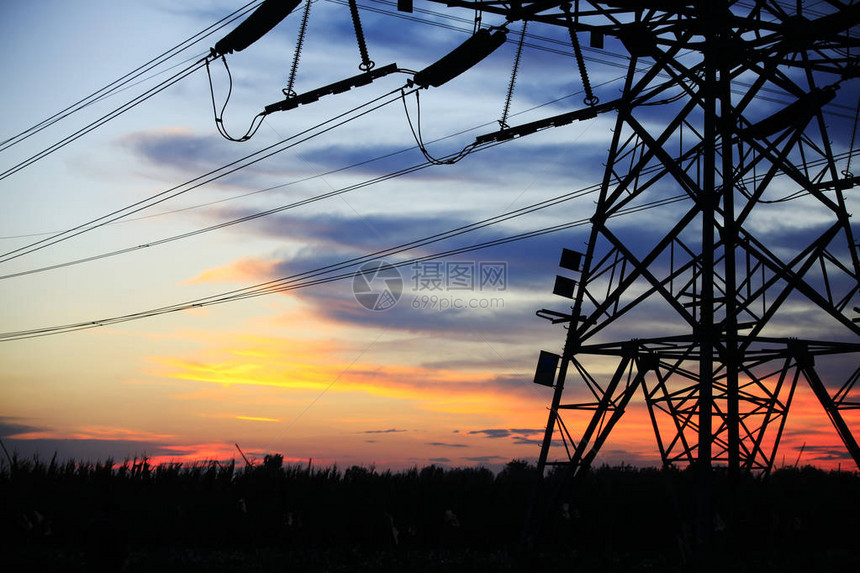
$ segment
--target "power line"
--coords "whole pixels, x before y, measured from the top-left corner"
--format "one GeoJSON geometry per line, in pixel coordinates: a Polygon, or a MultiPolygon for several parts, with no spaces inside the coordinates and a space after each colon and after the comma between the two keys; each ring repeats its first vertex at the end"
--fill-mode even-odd
{"type": "MultiPolygon", "coordinates": [[[[331,170],[324,173],[303,178],[289,182],[218,200],[173,210],[132,218],[128,217],[105,224],[115,224],[142,220],[192,210],[238,199],[300,183],[366,165],[375,161],[389,158],[402,153],[417,149],[419,146],[411,146],[399,150],[331,170]]],[[[555,104],[583,93],[582,89],[516,112],[509,116],[516,117],[555,104]]],[[[474,131],[496,125],[497,121],[490,121],[449,134],[426,142],[428,144],[433,144],[474,131]]],[[[68,230],[63,230],[15,235],[0,236],[0,240],[23,238],[50,235],[58,235],[75,230],[81,226],[68,230]]],[[[624,79],[624,75],[602,82],[596,87],[602,87],[624,79]]],[[[180,185],[184,185],[197,180],[193,180],[180,185]]],[[[0,255],[0,257],[4,256],[12,252],[0,255]]],[[[85,223],[80,226],[89,224],[85,223]]]]}
{"type": "MultiPolygon", "coordinates": [[[[253,220],[336,196],[421,170],[431,166],[432,162],[423,162],[349,186],[271,209],[196,230],[143,244],[75,260],[21,272],[0,276],[0,280],[38,273],[115,256],[179,240],[253,220]]],[[[593,186],[578,190],[557,196],[468,226],[479,225],[481,227],[505,221],[540,210],[595,192],[600,186],[593,186]]],[[[497,143],[482,149],[501,144],[497,143]]]]}
{"type": "Polygon", "coordinates": [[[0,280],[29,275],[98,260],[128,253],[180,240],[243,223],[340,195],[429,167],[432,163],[424,162],[359,183],[260,212],[184,233],[138,245],[61,263],[0,276],[0,280]]]}
{"type": "MultiPolygon", "coordinates": [[[[419,171],[435,164],[431,161],[426,161],[345,187],[259,212],[176,235],[151,241],[141,244],[59,263],[0,276],[0,280],[9,279],[72,266],[130,253],[207,233],[254,220],[330,198],[419,171]]],[[[505,218],[498,221],[500,222],[547,208],[596,191],[597,186],[591,186],[538,202],[499,216],[505,218]],[[518,214],[509,217],[513,212],[518,214]]],[[[802,190],[788,197],[794,200],[809,193],[808,192],[802,190]]],[[[642,170],[641,175],[648,175],[657,171],[656,166],[642,170]]],[[[849,155],[847,152],[833,157],[837,161],[849,155]]],[[[810,168],[823,163],[824,159],[809,164],[810,168]]],[[[754,177],[738,182],[743,185],[749,184],[754,177]]],[[[476,151],[488,148],[484,147],[476,151]]]]}
{"type": "MultiPolygon", "coordinates": [[[[373,103],[386,96],[381,96],[304,131],[237,160],[222,166],[142,200],[67,230],[51,233],[52,236],[0,254],[0,264],[42,249],[106,225],[115,223],[125,219],[130,215],[136,213],[213,181],[287,149],[280,149],[230,171],[219,173],[221,171],[266,152],[292,139],[373,103]],[[181,188],[196,184],[186,189],[181,188]]],[[[513,114],[512,118],[559,102],[582,93],[580,89],[579,91],[553,99],[513,114]]],[[[375,160],[389,157],[417,147],[414,146],[406,149],[325,173],[324,175],[338,172],[356,166],[360,166],[375,160]]],[[[465,129],[429,142],[433,143],[495,124],[488,122],[474,127],[465,129]]],[[[285,186],[285,184],[241,195],[237,198],[285,186]]],[[[624,78],[622,76],[605,81],[598,86],[605,86],[624,78]]],[[[392,102],[388,102],[368,111],[372,111],[392,102]]],[[[183,211],[196,207],[190,207],[171,212],[183,211]]],[[[43,234],[33,234],[27,236],[38,236],[43,234]]],[[[313,178],[306,178],[298,181],[304,181],[313,178]]],[[[19,237],[0,237],[2,239],[19,237]]],[[[394,91],[384,95],[392,95],[394,91]]]]}
{"type": "MultiPolygon", "coordinates": [[[[360,8],[383,15],[459,32],[472,33],[474,21],[470,19],[432,10],[413,8],[413,13],[427,14],[439,20],[432,20],[397,11],[360,4],[360,8]],[[456,22],[464,25],[447,24],[442,21],[456,22]]],[[[525,42],[523,46],[535,50],[573,58],[575,57],[569,41],[533,33],[526,33],[525,38],[560,47],[554,48],[539,43],[525,42]]],[[[588,46],[581,46],[582,51],[593,55],[584,56],[585,61],[626,70],[629,65],[630,57],[625,53],[617,53],[588,46]]],[[[852,119],[854,108],[847,105],[831,102],[825,106],[825,114],[845,119],[852,119]],[[832,110],[837,108],[847,113],[845,115],[832,110]]],[[[786,94],[776,89],[764,86],[758,90],[778,96],[785,96],[786,94]]],[[[397,3],[390,0],[366,0],[372,3],[395,7],[397,3]]],[[[735,80],[734,84],[742,88],[751,88],[753,84],[735,80]]],[[[330,3],[348,5],[347,0],[325,0],[330,3]]],[[[785,105],[791,102],[768,98],[768,101],[785,105]]],[[[815,12],[821,16],[825,12],[815,12]]]]}
{"type": "Polygon", "coordinates": [[[26,159],[0,173],[0,180],[5,179],[44,158],[96,129],[135,107],[188,76],[205,65],[205,59],[196,62],[174,75],[111,111],[101,117],[26,159]]]}
{"type": "Polygon", "coordinates": [[[127,206],[47,238],[26,245],[0,255],[0,264],[40,250],[137,213],[245,168],[284,151],[392,103],[398,100],[399,96],[380,103],[384,99],[400,92],[399,89],[380,96],[291,136],[232,162],[217,168],[197,177],[127,206]],[[290,142],[302,136],[307,136],[292,143],[290,142]]]}
{"type": "MultiPolygon", "coordinates": [[[[220,295],[216,295],[216,299],[209,298],[196,301],[192,306],[200,306],[255,296],[260,296],[274,292],[280,292],[284,290],[291,290],[294,288],[301,288],[315,284],[321,284],[342,278],[350,275],[336,275],[334,276],[323,276],[312,281],[307,278],[300,282],[293,281],[274,286],[270,286],[260,289],[260,285],[220,295]]],[[[512,236],[497,240],[443,252],[432,255],[428,255],[436,258],[441,257],[486,247],[531,237],[548,232],[555,232],[569,223],[561,226],[543,228],[534,232],[512,236]]],[[[677,198],[671,198],[652,203],[628,208],[626,212],[633,212],[638,211],[676,200],[682,200],[684,196],[677,198]]],[[[150,317],[154,313],[173,312],[180,309],[175,305],[170,307],[165,307],[151,311],[145,311],[143,314],[150,317]]],[[[106,324],[115,319],[108,319],[85,324],[99,325],[106,324]]],[[[406,264],[419,260],[427,260],[423,257],[397,264],[406,264]]],[[[133,315],[126,315],[126,317],[140,317],[141,313],[133,315]]],[[[389,249],[388,254],[396,254],[403,251],[390,251],[389,249]]],[[[457,233],[444,238],[450,238],[463,233],[457,233]]],[[[38,331],[21,331],[25,333],[37,332],[38,331]]],[[[569,224],[580,224],[583,222],[580,221],[569,224]]],[[[62,330],[68,327],[55,327],[62,330]]],[[[416,248],[413,244],[409,249],[416,248]]],[[[489,224],[495,224],[500,221],[496,221],[489,224]]],[[[333,271],[325,271],[325,273],[329,273],[333,271]]],[[[128,318],[129,321],[135,318],[128,318]]]]}
{"type": "MultiPolygon", "coordinates": [[[[100,99],[193,44],[251,11],[257,2],[251,2],[201,32],[166,51],[156,58],[78,102],[23,132],[4,141],[0,146],[1,151],[17,143],[65,117],[100,99]],[[190,42],[188,46],[182,46],[190,42]]],[[[136,106],[188,75],[195,70],[185,70],[189,72],[177,74],[175,81],[168,81],[142,94],[92,123],[10,168],[0,174],[0,180],[4,179],[36,162],[136,106]]],[[[398,12],[366,6],[361,8],[382,14],[465,32],[462,28],[434,21],[406,15],[398,12]]],[[[600,51],[601,56],[609,56],[622,60],[617,62],[590,57],[584,58],[596,63],[625,68],[629,57],[600,51]]],[[[466,19],[443,14],[428,10],[417,10],[439,18],[466,23],[466,19]]],[[[524,44],[533,49],[571,56],[568,50],[562,51],[535,44],[524,44]]],[[[543,36],[530,34],[526,36],[545,42],[566,45],[563,41],[543,36]]],[[[394,3],[384,0],[370,0],[381,4],[394,5],[394,3]]],[[[327,0],[334,3],[347,4],[344,0],[327,0]]],[[[829,112],[838,117],[849,118],[841,113],[829,112]]],[[[838,104],[830,104],[834,107],[848,107],[838,104]]],[[[199,63],[205,64],[205,59],[199,63]]]]}
{"type": "MultiPolygon", "coordinates": [[[[50,269],[57,268],[94,260],[128,252],[135,250],[169,242],[196,235],[202,233],[232,225],[261,217],[281,211],[288,208],[292,208],[313,201],[319,200],[357,188],[359,188],[403,174],[411,172],[420,168],[426,167],[426,164],[422,164],[410,167],[391,174],[350,187],[327,194],[299,202],[294,203],[267,211],[255,214],[235,220],[222,223],[173,237],[170,237],[149,243],[112,252],[76,260],[47,267],[4,276],[0,278],[9,278],[15,276],[19,276],[50,269]]],[[[35,251],[79,234],[99,227],[105,224],[111,223],[126,217],[131,214],[152,206],[180,194],[210,182],[227,174],[235,172],[237,170],[248,166],[263,158],[271,156],[270,154],[264,157],[249,163],[242,165],[236,169],[222,173],[210,179],[204,181],[188,189],[185,189],[175,194],[161,200],[155,203],[150,204],[133,211],[128,212],[109,221],[100,222],[103,218],[94,220],[101,223],[92,226],[79,232],[52,242],[48,239],[48,244],[44,244],[36,248],[31,249],[26,252],[18,252],[27,249],[27,247],[5,254],[17,253],[16,255],[0,260],[1,263],[35,251]]],[[[118,211],[106,216],[108,218],[129,208],[118,211]]],[[[218,171],[217,169],[200,177],[205,177],[218,171]]],[[[181,185],[185,185],[199,180],[201,178],[198,178],[181,185]]],[[[229,167],[235,164],[234,162],[223,167],[229,167]]],[[[80,230],[80,226],[70,231],[80,230]]],[[[60,234],[64,235],[69,232],[68,230],[60,234]]],[[[278,145],[287,140],[285,140],[274,145],[278,145]]],[[[285,150],[281,149],[271,154],[285,150]]],[[[41,241],[32,245],[43,243],[41,241]]],[[[242,160],[252,157],[248,156],[242,160]]],[[[133,207],[141,204],[137,203],[133,207]]],[[[272,148],[266,148],[264,151],[272,148]]],[[[172,188],[170,191],[177,188],[172,188]]],[[[90,225],[88,223],[83,225],[90,225]]]]}
{"type": "MultiPolygon", "coordinates": [[[[481,227],[474,224],[428,237],[399,246],[312,270],[255,285],[181,303],[120,316],[63,325],[14,332],[0,333],[0,342],[26,339],[84,330],[111,325],[197,308],[236,301],[325,284],[354,276],[355,270],[325,277],[325,275],[371,261],[377,260],[457,236],[481,227]]],[[[537,237],[590,224],[590,219],[584,218],[573,221],[478,243],[392,263],[394,267],[399,268],[421,262],[443,258],[537,237]]],[[[620,210],[613,218],[687,199],[683,194],[620,210]]]]}
{"type": "MultiPolygon", "coordinates": [[[[387,16],[449,30],[471,34],[473,30],[473,20],[425,9],[413,8],[413,12],[431,15],[439,20],[434,20],[423,18],[406,13],[360,4],[361,9],[387,16]],[[455,22],[464,25],[448,24],[443,21],[455,22]]],[[[585,50],[595,54],[599,54],[600,58],[594,56],[586,57],[586,59],[595,63],[600,63],[626,70],[629,63],[629,57],[586,47],[585,50]],[[620,61],[612,61],[613,58],[620,61]],[[609,57],[609,60],[602,58],[609,57]]],[[[572,52],[526,41],[523,46],[536,50],[559,55],[573,57],[572,52]]],[[[525,38],[556,45],[568,47],[567,42],[545,36],[531,33],[527,33],[525,38]]],[[[396,7],[396,3],[385,0],[369,0],[375,3],[396,7]]],[[[331,3],[343,5],[348,5],[348,0],[325,0],[331,3]]]]}
{"type": "MultiPolygon", "coordinates": [[[[45,239],[0,255],[0,264],[34,252],[84,233],[121,220],[135,213],[194,189],[287,149],[286,147],[227,172],[220,173],[208,179],[204,178],[226,168],[291,139],[289,138],[260,151],[222,167],[129,206],[45,239]],[[176,191],[165,198],[161,196],[172,191],[176,191]],[[195,182],[197,183],[185,189],[180,188],[195,182]],[[159,201],[151,202],[160,197],[159,201]]],[[[437,160],[425,162],[340,190],[335,190],[331,192],[257,214],[186,233],[180,235],[110,252],[20,272],[0,276],[0,280],[61,268],[127,253],[193,236],[271,214],[364,187],[425,168],[437,160]]],[[[527,109],[512,115],[520,115],[573,96],[582,92],[576,92],[527,109]]],[[[432,143],[493,124],[490,122],[434,140],[432,143]]],[[[389,101],[348,120],[331,127],[312,136],[318,135],[390,103],[389,101]]],[[[392,156],[416,147],[411,147],[382,157],[357,163],[352,166],[362,165],[378,159],[392,156]]],[[[449,155],[445,159],[452,163],[455,157],[462,157],[463,151],[449,155]]],[[[486,144],[479,147],[474,145],[469,147],[469,151],[490,147],[486,144]]],[[[285,186],[281,185],[243,195],[244,196],[285,186]]],[[[341,117],[370,103],[357,107],[337,117],[341,117]]],[[[290,147],[307,141],[310,137],[294,143],[290,147]]],[[[348,168],[342,168],[328,172],[334,173],[348,168]]],[[[600,85],[608,84],[618,79],[612,79],[600,85]]],[[[384,95],[369,103],[384,99],[384,95]]],[[[396,90],[401,92],[401,97],[405,97],[403,90],[396,90]]]]}
{"type": "MultiPolygon", "coordinates": [[[[210,26],[177,44],[138,67],[83,98],[19,133],[0,142],[0,153],[5,150],[23,141],[71,115],[108,96],[133,86],[140,82],[130,83],[187,49],[198,42],[240,18],[255,8],[261,0],[253,0],[210,26]]],[[[199,59],[204,53],[189,59],[199,59]]]]}
{"type": "MultiPolygon", "coordinates": [[[[416,164],[351,185],[280,206],[184,233],[90,256],[0,276],[0,280],[24,276],[95,261],[169,243],[254,220],[357,190],[424,169],[438,163],[439,160],[429,161],[416,164]]],[[[546,208],[549,202],[565,202],[584,189],[565,194],[522,208],[518,212],[542,205],[534,210],[546,208]]],[[[358,165],[363,165],[379,159],[392,156],[416,148],[412,147],[345,167],[329,171],[322,175],[305,178],[304,181],[342,171],[358,165]]],[[[292,182],[242,195],[246,196],[296,183],[292,182]]],[[[789,199],[796,199],[809,193],[802,190],[791,195],[789,199]]],[[[838,161],[845,157],[850,157],[851,151],[833,156],[838,161]]],[[[648,175],[657,169],[653,167],[642,170],[642,175],[648,175]]],[[[472,128],[439,139],[446,139],[478,128],[472,128]]],[[[441,159],[443,161],[457,157],[459,152],[441,159]]],[[[738,182],[742,184],[750,184],[752,177],[738,182]]],[[[810,168],[820,164],[823,160],[809,163],[810,168]]],[[[488,147],[482,147],[474,151],[480,151],[488,147]]],[[[219,203],[227,200],[221,200],[211,203],[219,203]]],[[[183,210],[195,208],[190,207],[183,210]]]]}

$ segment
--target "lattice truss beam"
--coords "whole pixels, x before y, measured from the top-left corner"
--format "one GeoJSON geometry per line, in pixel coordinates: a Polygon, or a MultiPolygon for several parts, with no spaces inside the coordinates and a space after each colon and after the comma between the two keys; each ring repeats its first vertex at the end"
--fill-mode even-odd
{"type": "MultiPolygon", "coordinates": [[[[634,406],[638,396],[653,430],[663,464],[683,466],[696,463],[700,427],[698,417],[700,375],[697,370],[700,355],[697,344],[690,338],[677,337],[590,346],[587,351],[571,358],[570,365],[584,388],[574,391],[578,401],[559,404],[555,420],[554,447],[566,452],[561,460],[549,460],[547,465],[589,466],[626,410],[634,406]],[[570,419],[586,420],[578,434],[571,432],[570,419]],[[596,356],[602,357],[596,368],[588,363],[596,356]]],[[[769,472],[775,462],[791,404],[799,385],[807,385],[827,406],[823,412],[833,421],[843,440],[856,446],[847,425],[836,424],[834,417],[841,419],[839,410],[859,407],[848,395],[860,376],[860,368],[845,374],[838,391],[831,396],[818,374],[816,364],[834,356],[858,351],[855,345],[835,343],[813,343],[809,341],[758,338],[759,349],[746,352],[741,365],[737,392],[739,407],[737,419],[740,470],[769,472]]],[[[711,431],[712,461],[726,464],[730,462],[732,421],[725,405],[729,400],[728,368],[724,365],[716,368],[712,382],[715,422],[711,431]]]]}
{"type": "Polygon", "coordinates": [[[645,405],[664,464],[725,461],[730,467],[770,471],[798,385],[810,387],[859,467],[860,451],[841,413],[859,405],[854,395],[860,372],[860,246],[848,212],[849,193],[856,193],[857,178],[843,168],[846,153],[834,153],[824,109],[842,89],[857,94],[860,74],[860,5],[829,1],[806,14],[800,2],[694,2],[621,0],[613,2],[475,2],[448,0],[447,5],[569,28],[575,43],[577,34],[589,34],[631,55],[623,93],[610,107],[617,113],[591,234],[577,275],[566,340],[539,465],[557,463],[587,467],[627,407],[634,402],[645,405]],[[633,218],[615,219],[656,202],[665,206],[633,218]],[[587,412],[579,428],[564,423],[569,411],[587,412]],[[576,374],[567,384],[572,401],[562,400],[566,376],[576,374]]]}

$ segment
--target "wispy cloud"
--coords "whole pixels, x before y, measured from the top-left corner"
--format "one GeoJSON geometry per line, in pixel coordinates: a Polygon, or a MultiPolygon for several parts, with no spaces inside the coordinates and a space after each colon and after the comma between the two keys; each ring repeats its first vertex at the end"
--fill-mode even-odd
{"type": "Polygon", "coordinates": [[[471,434],[481,434],[489,438],[502,438],[507,437],[511,435],[511,431],[504,429],[485,429],[483,430],[477,430],[468,432],[471,434]]]}
{"type": "Polygon", "coordinates": [[[467,457],[461,458],[469,461],[479,463],[488,463],[506,460],[507,458],[503,456],[497,455],[486,455],[484,456],[477,456],[467,457]]]}
{"type": "MultiPolygon", "coordinates": [[[[542,444],[542,439],[530,437],[533,436],[543,434],[544,429],[534,429],[512,428],[509,429],[499,428],[475,430],[468,432],[472,435],[480,435],[485,438],[496,439],[511,438],[512,444],[535,446],[542,444]]],[[[554,445],[561,445],[560,441],[557,443],[553,442],[554,445]]]]}
{"type": "Polygon", "coordinates": [[[380,430],[366,430],[360,433],[369,434],[381,434],[400,433],[408,431],[404,429],[400,429],[390,428],[392,429],[380,430]]]}

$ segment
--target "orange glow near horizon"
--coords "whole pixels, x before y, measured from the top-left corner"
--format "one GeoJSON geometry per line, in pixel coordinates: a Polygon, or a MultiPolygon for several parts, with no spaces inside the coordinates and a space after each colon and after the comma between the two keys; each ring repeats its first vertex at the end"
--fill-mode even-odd
{"type": "MultiPolygon", "coordinates": [[[[537,458],[539,432],[517,441],[512,433],[495,440],[486,435],[480,443],[472,432],[518,428],[543,430],[549,394],[529,393],[530,380],[523,376],[523,388],[513,389],[497,384],[498,372],[452,370],[398,363],[377,364],[378,357],[360,355],[351,362],[350,353],[336,342],[307,339],[271,339],[257,337],[222,340],[196,358],[156,357],[150,362],[156,366],[150,373],[158,378],[230,389],[244,387],[250,394],[265,387],[275,395],[281,395],[295,404],[286,416],[272,415],[273,409],[248,409],[230,416],[239,421],[289,424],[291,418],[302,415],[301,404],[313,404],[317,396],[329,395],[324,413],[313,414],[304,422],[323,432],[327,426],[360,433],[372,418],[380,425],[400,426],[418,413],[434,415],[425,423],[427,432],[437,436],[420,441],[414,436],[383,435],[389,452],[404,451],[432,444],[447,455],[435,456],[442,459],[459,453],[459,459],[479,458],[477,449],[483,445],[491,455],[537,458]],[[445,438],[453,428],[461,429],[458,441],[445,438]],[[353,418],[356,407],[363,414],[353,418]],[[316,422],[315,415],[327,416],[316,422]]],[[[826,470],[854,464],[813,393],[800,381],[773,466],[813,464],[826,470]]],[[[602,449],[596,463],[628,463],[658,466],[660,461],[654,430],[640,395],[636,397],[602,449]]],[[[763,449],[769,457],[778,428],[778,420],[771,423],[763,441],[763,449]]],[[[365,452],[372,457],[377,436],[369,436],[365,442],[357,441],[350,451],[365,452]]],[[[659,420],[664,441],[674,436],[668,416],[659,420]]],[[[576,434],[584,427],[571,412],[568,427],[576,434]]],[[[228,392],[215,399],[228,406],[232,394],[228,392]]],[[[174,398],[193,400],[198,393],[174,398]]],[[[426,459],[434,459],[433,453],[426,453],[426,459]]],[[[847,415],[849,424],[857,422],[847,415]]]]}
{"type": "MultiPolygon", "coordinates": [[[[535,458],[538,450],[537,444],[528,448],[529,454],[506,439],[490,439],[474,435],[482,432],[466,428],[459,431],[441,429],[428,433],[391,429],[366,432],[345,430],[341,440],[366,458],[360,465],[402,469],[416,465],[428,465],[436,460],[450,460],[449,464],[456,466],[473,465],[483,458],[494,458],[497,464],[517,458],[535,458]],[[383,438],[388,452],[385,456],[374,455],[372,445],[383,438]],[[415,458],[416,448],[438,448],[437,457],[431,453],[415,458]]],[[[178,436],[113,427],[83,427],[69,432],[47,431],[21,433],[13,436],[17,440],[53,440],[120,441],[139,442],[142,448],[127,457],[145,458],[153,465],[179,462],[186,464],[233,460],[240,464],[244,463],[233,442],[184,443],[178,436]],[[159,444],[158,449],[170,452],[149,455],[153,444],[159,444]]],[[[792,431],[790,422],[780,446],[773,468],[813,465],[822,469],[855,471],[854,464],[829,422],[812,431],[792,431]]],[[[631,407],[604,445],[595,463],[615,465],[622,463],[644,466],[659,466],[660,462],[655,440],[644,407],[631,407]]],[[[251,444],[261,442],[259,438],[248,440],[248,448],[244,453],[253,461],[260,461],[264,453],[282,453],[285,463],[302,464],[313,458],[320,465],[350,465],[354,463],[334,455],[286,455],[282,448],[277,447],[262,451],[251,444]]],[[[282,424],[283,420],[252,416],[233,416],[240,422],[259,422],[266,426],[282,424]]],[[[798,413],[813,415],[820,406],[814,398],[799,405],[798,413]]],[[[360,424],[375,421],[366,417],[352,420],[344,419],[344,423],[360,424]]],[[[539,439],[541,429],[535,426],[528,435],[533,439],[539,439]]],[[[382,416],[375,422],[383,424],[386,417],[382,416]]],[[[567,420],[568,426],[573,427],[573,420],[567,420]]]]}
{"type": "MultiPolygon", "coordinates": [[[[71,417],[62,428],[14,434],[14,440],[61,440],[95,442],[128,442],[133,453],[149,455],[150,463],[185,463],[233,460],[244,464],[234,444],[239,443],[250,459],[261,460],[265,454],[281,453],[287,463],[306,463],[311,457],[320,464],[365,465],[397,469],[438,463],[453,466],[505,463],[513,459],[536,460],[552,391],[531,383],[532,371],[516,374],[510,366],[493,361],[503,353],[483,341],[455,341],[397,333],[376,339],[351,324],[338,324],[315,315],[307,306],[285,297],[275,309],[279,313],[254,324],[258,334],[186,330],[163,336],[164,348],[143,360],[134,378],[123,380],[115,392],[127,401],[130,389],[159,407],[153,414],[126,421],[122,414],[100,412],[91,419],[102,424],[76,425],[71,417]],[[436,366],[425,359],[429,351],[442,358],[436,366]],[[286,329],[284,324],[308,324],[308,328],[286,329]],[[491,358],[481,362],[481,351],[491,358]]],[[[826,469],[854,469],[850,457],[810,388],[800,381],[773,467],[811,464],[826,469]]],[[[602,448],[595,464],[660,466],[660,458],[654,432],[639,391],[602,448]]],[[[585,424],[574,410],[562,414],[575,439],[585,424]]],[[[670,419],[664,414],[660,422],[664,439],[673,436],[670,419]]],[[[601,376],[611,376],[615,366],[606,363],[591,369],[601,376]]],[[[843,412],[850,426],[859,427],[860,411],[843,412]]],[[[777,423],[771,425],[763,445],[769,456],[777,423]]],[[[585,387],[570,380],[568,402],[585,387]]],[[[564,455],[558,449],[550,457],[564,455]]]]}
{"type": "Polygon", "coordinates": [[[390,400],[404,400],[419,403],[423,409],[449,414],[514,413],[522,411],[523,404],[511,403],[509,396],[492,386],[496,374],[483,372],[465,372],[395,364],[382,365],[369,362],[328,362],[327,356],[336,355],[335,349],[326,343],[293,340],[284,342],[279,346],[290,350],[276,350],[274,346],[216,350],[211,358],[194,360],[164,357],[151,358],[151,362],[157,366],[148,373],[159,378],[216,385],[226,388],[235,386],[268,387],[288,392],[327,391],[336,394],[357,393],[390,400]]]}

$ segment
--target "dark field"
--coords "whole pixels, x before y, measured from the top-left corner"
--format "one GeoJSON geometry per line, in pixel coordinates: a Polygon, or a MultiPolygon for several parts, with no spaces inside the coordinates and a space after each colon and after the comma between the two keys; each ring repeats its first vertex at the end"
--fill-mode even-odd
{"type": "MultiPolygon", "coordinates": [[[[691,472],[624,467],[595,469],[570,493],[552,505],[532,551],[523,551],[518,543],[534,481],[534,468],[515,460],[497,475],[484,468],[448,469],[433,466],[394,473],[356,466],[345,469],[282,465],[280,456],[268,456],[264,462],[249,468],[220,463],[150,466],[145,460],[121,464],[66,462],[13,459],[0,467],[0,521],[7,571],[209,571],[310,572],[543,571],[681,571],[697,569],[692,549],[693,483],[691,472]]],[[[860,571],[860,474],[804,468],[779,469],[766,479],[746,475],[731,485],[720,471],[714,472],[713,571],[860,571]]],[[[557,478],[551,475],[545,482],[549,489],[557,478]]]]}

